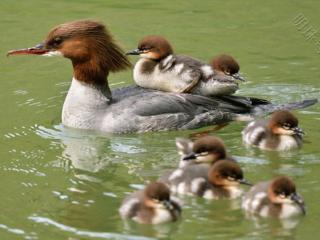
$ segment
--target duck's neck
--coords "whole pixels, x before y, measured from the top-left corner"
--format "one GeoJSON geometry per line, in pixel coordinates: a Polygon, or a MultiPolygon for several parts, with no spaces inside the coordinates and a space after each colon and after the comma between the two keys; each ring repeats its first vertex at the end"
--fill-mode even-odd
{"type": "Polygon", "coordinates": [[[94,85],[83,82],[73,78],[72,82],[65,100],[62,111],[62,123],[66,126],[75,128],[88,129],[94,129],[99,127],[99,122],[104,114],[105,114],[111,100],[109,97],[110,93],[109,88],[103,87],[98,87],[94,85]]]}
{"type": "Polygon", "coordinates": [[[107,77],[109,73],[107,69],[108,69],[107,66],[103,65],[101,60],[95,59],[91,59],[90,61],[86,61],[82,62],[72,61],[73,66],[74,78],[83,83],[102,91],[106,96],[107,98],[111,99],[111,92],[108,84],[107,77]]]}

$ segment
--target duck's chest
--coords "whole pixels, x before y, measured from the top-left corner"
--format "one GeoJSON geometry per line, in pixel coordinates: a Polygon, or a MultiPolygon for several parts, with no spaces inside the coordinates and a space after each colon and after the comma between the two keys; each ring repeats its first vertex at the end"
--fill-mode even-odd
{"type": "Polygon", "coordinates": [[[293,148],[299,148],[302,142],[298,137],[286,135],[283,135],[279,137],[279,143],[277,149],[280,150],[289,150],[293,148]]]}
{"type": "Polygon", "coordinates": [[[235,186],[232,186],[224,189],[222,188],[213,188],[209,189],[204,192],[203,197],[207,199],[223,199],[221,198],[235,199],[241,196],[242,196],[243,192],[241,189],[235,186]]]}
{"type": "Polygon", "coordinates": [[[168,210],[164,209],[155,209],[154,216],[153,214],[152,222],[153,224],[157,224],[170,221],[172,220],[172,218],[171,214],[168,210]]]}

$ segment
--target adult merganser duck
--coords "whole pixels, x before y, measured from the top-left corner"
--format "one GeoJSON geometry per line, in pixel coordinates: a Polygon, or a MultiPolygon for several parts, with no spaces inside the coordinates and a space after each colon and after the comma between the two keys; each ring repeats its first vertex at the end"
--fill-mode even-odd
{"type": "Polygon", "coordinates": [[[263,120],[259,120],[249,123],[247,127],[242,132],[244,142],[249,145],[253,145],[257,146],[262,149],[273,150],[278,150],[280,151],[294,149],[302,146],[302,138],[303,132],[298,126],[298,120],[291,112],[287,111],[278,111],[273,113],[269,121],[263,120]]]}
{"type": "Polygon", "coordinates": [[[181,213],[181,208],[178,202],[175,201],[170,198],[170,191],[167,186],[162,183],[158,182],[153,182],[148,185],[145,189],[133,193],[125,198],[119,210],[120,214],[123,218],[129,218],[139,223],[148,224],[158,224],[171,221],[176,221],[180,217],[181,213]]]}
{"type": "Polygon", "coordinates": [[[317,100],[307,100],[302,102],[279,105],[273,105],[264,100],[252,98],[230,96],[221,98],[210,98],[197,95],[168,93],[145,89],[135,86],[116,89],[111,93],[106,79],[109,71],[116,72],[127,68],[131,65],[120,48],[115,42],[103,24],[99,22],[86,20],[81,20],[58,25],[51,30],[43,43],[31,48],[10,51],[7,55],[22,54],[32,54],[46,56],[61,56],[71,59],[73,66],[73,80],[64,103],[62,113],[62,123],[66,126],[75,128],[96,130],[111,133],[124,133],[198,128],[204,126],[228,122],[237,119],[240,114],[250,114],[272,112],[277,108],[300,108],[314,104],[317,100]]]}
{"type": "Polygon", "coordinates": [[[217,74],[210,65],[204,63],[197,59],[186,56],[178,55],[173,54],[173,50],[169,42],[164,37],[158,36],[145,36],[139,43],[137,49],[127,52],[128,55],[140,55],[141,59],[136,64],[134,68],[134,79],[137,84],[142,87],[147,88],[170,92],[181,93],[191,93],[209,96],[228,95],[233,93],[239,88],[235,78],[232,77],[231,71],[235,67],[234,61],[230,61],[230,58],[220,57],[216,58],[213,63],[217,70],[217,74]]]}
{"type": "Polygon", "coordinates": [[[225,145],[221,139],[213,136],[205,136],[200,138],[193,142],[191,140],[183,138],[176,138],[176,144],[178,152],[181,156],[180,162],[179,164],[179,168],[182,168],[188,165],[195,164],[204,164],[211,165],[218,160],[225,159],[227,156],[225,145]]]}
{"type": "Polygon", "coordinates": [[[233,160],[227,159],[225,160],[220,160],[216,162],[209,168],[204,164],[199,164],[189,165],[178,170],[181,170],[180,174],[168,174],[160,177],[158,181],[165,183],[170,189],[174,193],[199,196],[208,199],[213,199],[228,198],[233,199],[241,196],[243,192],[239,186],[240,184],[251,185],[249,182],[244,179],[242,170],[237,162],[233,160]]]}
{"type": "Polygon", "coordinates": [[[283,219],[305,214],[305,207],[303,198],[296,192],[296,188],[294,182],[290,178],[283,176],[275,178],[271,181],[258,183],[251,188],[249,192],[246,193],[243,199],[242,206],[246,212],[250,215],[255,215],[263,217],[277,217],[283,219]]]}

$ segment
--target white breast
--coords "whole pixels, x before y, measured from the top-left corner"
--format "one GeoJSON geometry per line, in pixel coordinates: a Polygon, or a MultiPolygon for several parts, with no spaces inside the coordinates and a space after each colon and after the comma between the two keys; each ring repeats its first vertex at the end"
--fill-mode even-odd
{"type": "Polygon", "coordinates": [[[301,210],[297,205],[288,203],[286,203],[282,205],[281,214],[280,212],[279,218],[289,218],[300,215],[302,214],[301,210]]]}
{"type": "Polygon", "coordinates": [[[152,217],[152,222],[153,224],[157,224],[167,222],[172,220],[172,217],[169,211],[165,209],[161,208],[156,208],[155,210],[155,214],[153,218],[152,217]]]}
{"type": "Polygon", "coordinates": [[[69,90],[63,105],[62,116],[62,123],[66,126],[75,128],[88,129],[93,129],[98,127],[98,122],[102,120],[99,116],[106,110],[110,101],[106,93],[94,87],[89,84],[83,83],[77,80],[78,79],[73,79],[69,90]]]}
{"type": "Polygon", "coordinates": [[[280,142],[277,148],[277,150],[279,150],[283,151],[288,150],[299,147],[298,143],[294,137],[287,135],[281,135],[280,138],[280,142]]]}
{"type": "Polygon", "coordinates": [[[230,197],[228,198],[233,199],[238,198],[242,196],[243,194],[243,190],[237,186],[230,186],[232,187],[228,187],[229,193],[230,193],[230,197]]]}
{"type": "Polygon", "coordinates": [[[205,191],[203,195],[203,198],[208,199],[217,199],[217,198],[211,189],[209,189],[205,191]]]}

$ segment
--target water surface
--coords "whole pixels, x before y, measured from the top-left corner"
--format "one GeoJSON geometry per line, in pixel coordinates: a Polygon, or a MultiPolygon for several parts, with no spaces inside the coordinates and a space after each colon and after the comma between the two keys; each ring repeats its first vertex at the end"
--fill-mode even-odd
{"type": "MultiPolygon", "coordinates": [[[[0,59],[0,107],[1,111],[0,130],[0,188],[1,194],[0,239],[146,239],[155,238],[188,239],[311,239],[320,234],[319,224],[320,220],[319,193],[320,150],[318,142],[320,138],[320,109],[319,105],[295,112],[307,134],[305,146],[300,150],[284,153],[267,152],[254,149],[246,149],[241,142],[240,133],[246,123],[232,123],[215,134],[225,141],[230,151],[240,162],[248,179],[254,182],[271,178],[280,174],[286,174],[294,179],[307,204],[307,214],[295,227],[272,220],[253,221],[244,217],[238,202],[222,201],[211,202],[195,198],[183,197],[184,207],[182,220],[176,223],[150,227],[122,221],[118,215],[117,210],[123,197],[129,192],[142,187],[147,182],[157,179],[159,175],[177,165],[178,159],[174,143],[175,137],[187,137],[192,133],[204,130],[113,136],[63,128],[60,122],[61,107],[71,79],[71,63],[66,59],[25,56],[6,58],[5,53],[12,48],[29,47],[41,42],[49,29],[57,24],[71,20],[88,18],[100,20],[107,24],[121,45],[127,50],[136,47],[138,39],[147,34],[161,34],[171,40],[177,52],[193,56],[208,61],[215,55],[223,52],[232,54],[241,63],[241,70],[250,81],[242,85],[239,94],[265,98],[277,102],[296,101],[307,98],[319,98],[320,81],[319,66],[319,48],[320,34],[308,35],[307,29],[319,30],[320,26],[319,3],[315,1],[216,1],[67,1],[14,1],[2,0],[0,4],[1,29],[0,47],[2,55],[0,59]],[[302,14],[306,19],[305,28],[296,23],[296,17],[302,14]]],[[[113,88],[132,84],[131,71],[109,75],[109,80],[113,88]]]]}

